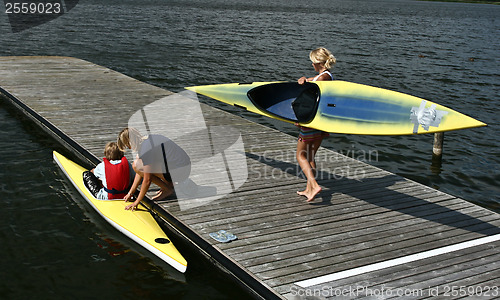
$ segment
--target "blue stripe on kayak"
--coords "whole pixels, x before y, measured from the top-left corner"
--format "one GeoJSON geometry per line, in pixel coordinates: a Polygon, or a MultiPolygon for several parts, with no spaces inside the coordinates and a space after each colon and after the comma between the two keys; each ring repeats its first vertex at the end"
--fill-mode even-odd
{"type": "Polygon", "coordinates": [[[327,97],[320,100],[319,111],[325,117],[344,119],[348,119],[365,122],[404,123],[410,122],[410,112],[411,108],[399,105],[375,101],[356,98],[338,97],[327,97]],[[328,104],[335,104],[335,106],[328,106],[328,104]]]}

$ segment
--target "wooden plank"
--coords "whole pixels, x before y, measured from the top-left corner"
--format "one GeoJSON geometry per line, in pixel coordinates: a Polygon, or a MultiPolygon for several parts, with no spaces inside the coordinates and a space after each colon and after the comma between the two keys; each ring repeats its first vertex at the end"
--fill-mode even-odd
{"type": "MultiPolygon", "coordinates": [[[[345,233],[346,237],[358,236],[358,231],[377,230],[374,227],[381,224],[380,218],[384,218],[386,222],[384,227],[387,226],[389,231],[394,226],[424,222],[422,219],[414,218],[408,215],[398,214],[391,216],[384,214],[382,217],[366,218],[353,224],[355,219],[339,220],[335,226],[331,226],[331,223],[325,223],[315,227],[316,234],[315,237],[320,242],[324,237],[328,239],[335,235],[341,235],[345,233]],[[335,228],[340,226],[342,230],[335,228]]],[[[239,241],[232,246],[229,244],[219,246],[229,254],[236,255],[243,253],[250,256],[252,253],[274,247],[282,249],[291,248],[298,248],[301,241],[305,241],[305,243],[310,243],[304,237],[309,229],[307,226],[296,231],[297,235],[280,237],[280,232],[268,237],[265,235],[259,235],[251,237],[247,237],[244,241],[239,241]],[[249,251],[247,244],[251,244],[253,248],[249,251]]],[[[435,219],[444,219],[443,214],[438,211],[435,214],[435,219]]],[[[463,211],[473,212],[474,207],[463,211]]]]}
{"type": "MultiPolygon", "coordinates": [[[[418,237],[427,236],[429,232],[439,232],[440,234],[452,230],[456,227],[472,225],[471,221],[467,220],[463,221],[456,221],[454,217],[450,217],[440,220],[442,223],[447,222],[446,226],[435,222],[433,227],[422,228],[425,221],[416,222],[414,218],[408,220],[391,223],[380,226],[380,224],[351,231],[340,234],[330,234],[321,236],[311,235],[304,237],[300,240],[293,243],[286,244],[281,241],[279,247],[268,248],[264,250],[253,250],[233,256],[240,260],[245,261],[244,265],[249,267],[263,265],[274,262],[279,259],[275,256],[279,256],[280,264],[287,265],[287,259],[293,259],[300,256],[305,252],[313,252],[306,249],[310,247],[315,247],[314,253],[322,251],[334,249],[339,251],[347,245],[364,245],[358,248],[373,247],[379,245],[391,244],[411,240],[416,240],[418,237]],[[341,245],[337,245],[337,241],[348,241],[348,243],[341,243],[341,245]]],[[[484,218],[489,221],[498,219],[484,218]]],[[[478,220],[477,223],[485,223],[478,220]]],[[[272,266],[277,267],[275,262],[272,266]]],[[[293,262],[297,262],[296,258],[293,262]]]]}
{"type": "MultiPolygon", "coordinates": [[[[383,297],[388,299],[397,297],[397,292],[405,292],[419,291],[417,297],[411,297],[411,294],[406,295],[405,299],[423,299],[429,296],[429,287],[433,290],[437,287],[440,291],[440,295],[443,296],[446,286],[450,288],[454,286],[459,287],[462,285],[475,287],[480,285],[491,278],[495,278],[490,271],[482,269],[477,271],[478,275],[473,276],[457,281],[452,281],[448,278],[438,276],[438,274],[453,274],[460,271],[468,270],[472,267],[477,266],[491,266],[498,274],[498,267],[490,264],[498,264],[499,255],[498,250],[490,245],[485,245],[475,248],[470,248],[457,252],[453,252],[438,257],[434,257],[422,262],[414,262],[374,272],[364,274],[328,283],[324,285],[311,287],[310,290],[321,289],[325,286],[332,287],[333,293],[354,290],[350,297],[345,297],[345,299],[360,299],[369,298],[368,290],[375,291],[388,290],[392,290],[395,295],[383,297]]],[[[277,287],[278,290],[290,290],[288,286],[277,287]]],[[[498,284],[498,280],[495,284],[490,284],[490,286],[494,286],[498,284]]]]}

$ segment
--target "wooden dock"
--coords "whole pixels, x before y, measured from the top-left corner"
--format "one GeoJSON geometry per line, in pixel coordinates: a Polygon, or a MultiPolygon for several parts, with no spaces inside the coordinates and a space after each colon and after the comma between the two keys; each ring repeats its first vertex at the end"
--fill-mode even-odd
{"type": "MultiPolygon", "coordinates": [[[[499,298],[500,268],[500,215],[466,201],[323,148],[317,153],[318,175],[323,191],[311,205],[295,193],[305,186],[305,179],[299,175],[295,156],[296,138],[200,103],[201,110],[207,126],[228,126],[241,133],[248,173],[244,183],[234,191],[221,198],[186,209],[175,199],[150,204],[152,209],[162,216],[174,233],[187,241],[245,287],[254,297],[268,299],[339,298],[344,299],[371,298],[385,299],[403,296],[408,300],[436,297],[455,299],[467,297],[486,299],[499,298]],[[229,243],[219,243],[209,237],[209,233],[227,229],[239,238],[229,243]]],[[[97,163],[106,142],[116,140],[117,134],[127,123],[132,114],[154,101],[172,94],[167,91],[141,82],[114,71],[82,60],[65,57],[0,57],[0,93],[3,99],[16,106],[69,149],[90,163],[97,163]],[[117,109],[113,115],[109,108],[117,109]]]]}

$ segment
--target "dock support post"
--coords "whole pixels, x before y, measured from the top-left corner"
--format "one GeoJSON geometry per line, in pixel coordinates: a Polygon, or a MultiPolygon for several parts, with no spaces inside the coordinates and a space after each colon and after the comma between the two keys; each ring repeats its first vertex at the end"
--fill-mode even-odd
{"type": "Polygon", "coordinates": [[[434,157],[442,157],[443,148],[444,134],[443,132],[439,132],[434,134],[433,154],[434,157]]]}

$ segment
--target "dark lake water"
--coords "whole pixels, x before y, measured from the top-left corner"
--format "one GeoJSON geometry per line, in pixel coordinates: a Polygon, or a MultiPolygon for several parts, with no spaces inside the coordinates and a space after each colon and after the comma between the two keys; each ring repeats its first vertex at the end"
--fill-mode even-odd
{"type": "MultiPolygon", "coordinates": [[[[276,1],[202,0],[170,1],[165,0],[137,1],[81,0],[75,8],[51,22],[17,33],[12,33],[6,15],[0,12],[0,55],[56,55],[77,57],[118,71],[140,80],[175,92],[182,91],[185,86],[219,83],[284,80],[295,80],[304,75],[315,75],[307,56],[310,50],[319,46],[327,46],[339,59],[333,71],[335,78],[399,91],[437,102],[488,123],[488,127],[445,133],[444,159],[439,163],[432,163],[432,135],[388,137],[332,135],[322,145],[345,154],[376,153],[368,163],[500,212],[500,147],[498,110],[500,90],[500,6],[488,5],[397,0],[375,1],[320,0],[316,1],[281,0],[276,1]]],[[[0,255],[3,269],[0,276],[0,295],[9,299],[43,298],[50,299],[63,298],[232,299],[243,292],[223,279],[211,265],[185,250],[191,267],[185,275],[180,275],[122,236],[100,219],[67,184],[52,161],[51,154],[55,142],[17,114],[4,103],[0,101],[0,206],[0,255]]],[[[295,126],[238,111],[203,98],[205,102],[293,135],[297,134],[295,126]]]]}

